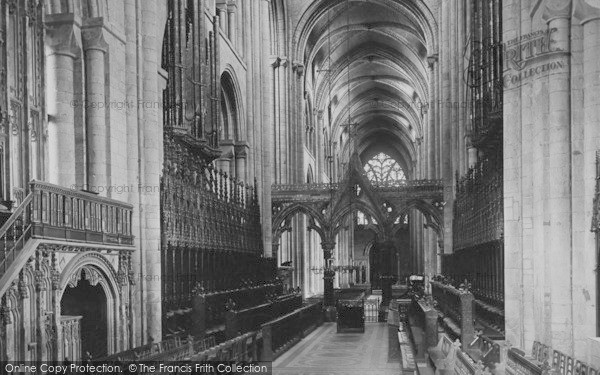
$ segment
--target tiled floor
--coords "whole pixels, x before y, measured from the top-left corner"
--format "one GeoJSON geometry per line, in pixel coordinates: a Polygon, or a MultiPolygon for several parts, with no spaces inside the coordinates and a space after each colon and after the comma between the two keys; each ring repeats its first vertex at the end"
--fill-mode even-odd
{"type": "Polygon", "coordinates": [[[273,365],[273,371],[274,375],[396,375],[400,373],[399,355],[393,347],[389,350],[390,341],[388,324],[378,323],[367,324],[365,333],[336,333],[336,323],[326,323],[312,333],[276,360],[273,365]]]}

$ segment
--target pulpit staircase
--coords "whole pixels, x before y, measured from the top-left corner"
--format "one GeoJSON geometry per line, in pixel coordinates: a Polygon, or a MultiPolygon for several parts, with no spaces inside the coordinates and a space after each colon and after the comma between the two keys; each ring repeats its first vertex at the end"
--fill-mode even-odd
{"type": "Polygon", "coordinates": [[[0,217],[4,223],[0,228],[0,296],[4,295],[20,271],[34,254],[37,247],[41,242],[89,243],[119,247],[131,247],[134,241],[131,232],[132,205],[90,193],[69,189],[41,181],[31,181],[29,188],[29,193],[13,210],[4,212],[4,217],[0,217]]]}
{"type": "Polygon", "coordinates": [[[10,282],[22,267],[23,260],[26,261],[35,248],[29,240],[32,236],[31,213],[31,204],[33,200],[33,193],[29,193],[23,201],[6,219],[0,230],[0,295],[3,295],[10,284],[10,282]]]}

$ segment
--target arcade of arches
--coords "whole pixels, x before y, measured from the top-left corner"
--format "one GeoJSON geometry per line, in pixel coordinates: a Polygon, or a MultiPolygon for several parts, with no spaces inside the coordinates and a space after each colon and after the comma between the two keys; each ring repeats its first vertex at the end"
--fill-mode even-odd
{"type": "MultiPolygon", "coordinates": [[[[600,1],[594,0],[115,0],[1,0],[0,13],[0,361],[76,360],[138,356],[154,344],[193,351],[177,358],[195,358],[219,343],[258,337],[262,359],[272,360],[281,355],[294,332],[277,328],[281,319],[294,319],[302,338],[310,316],[341,322],[344,308],[375,306],[375,316],[408,330],[415,359],[436,367],[436,338],[460,339],[464,353],[496,372],[524,373],[569,362],[579,368],[600,369],[600,157],[600,1]],[[269,326],[268,344],[263,335],[251,336],[269,326]],[[423,288],[412,282],[422,275],[423,288]],[[410,299],[410,308],[397,306],[410,299]]],[[[276,365],[285,374],[319,372],[284,355],[276,365]]],[[[365,331],[387,345],[387,330],[378,322],[365,331]]],[[[329,346],[330,322],[310,337],[329,346]]],[[[389,345],[390,361],[405,364],[389,345]]]]}

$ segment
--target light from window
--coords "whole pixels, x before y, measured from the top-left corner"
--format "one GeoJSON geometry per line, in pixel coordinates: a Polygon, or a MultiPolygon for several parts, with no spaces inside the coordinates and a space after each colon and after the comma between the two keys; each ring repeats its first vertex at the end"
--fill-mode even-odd
{"type": "Polygon", "coordinates": [[[384,153],[379,153],[366,163],[364,167],[368,179],[375,185],[399,185],[401,181],[405,181],[406,177],[402,168],[396,161],[396,160],[384,153]]]}

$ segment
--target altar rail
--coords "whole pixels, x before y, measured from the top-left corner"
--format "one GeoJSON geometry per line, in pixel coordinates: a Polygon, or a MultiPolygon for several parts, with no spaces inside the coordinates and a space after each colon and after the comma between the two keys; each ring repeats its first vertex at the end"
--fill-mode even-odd
{"type": "Polygon", "coordinates": [[[280,316],[285,315],[301,307],[302,305],[302,296],[298,294],[281,296],[274,300],[260,305],[244,309],[227,311],[225,317],[226,322],[225,335],[228,340],[240,335],[248,332],[260,330],[261,325],[280,316]]]}
{"type": "Polygon", "coordinates": [[[320,326],[323,322],[322,303],[315,303],[297,310],[289,314],[262,325],[262,337],[263,341],[261,357],[261,361],[272,361],[288,348],[306,335],[308,331],[320,326]]]}

